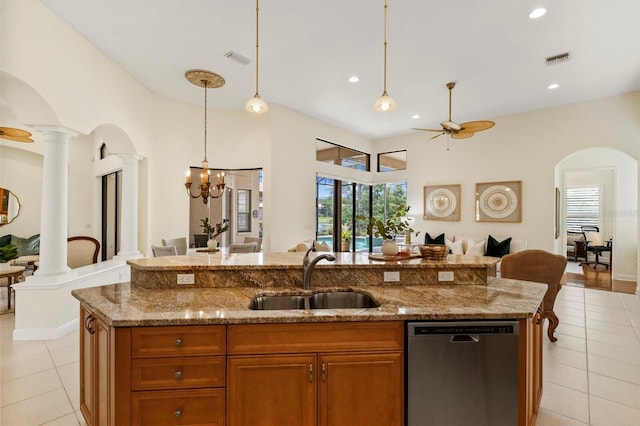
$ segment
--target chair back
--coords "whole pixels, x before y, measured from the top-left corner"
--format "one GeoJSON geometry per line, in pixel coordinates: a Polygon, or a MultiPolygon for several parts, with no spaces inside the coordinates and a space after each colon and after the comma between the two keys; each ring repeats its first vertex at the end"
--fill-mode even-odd
{"type": "Polygon", "coordinates": [[[561,281],[566,267],[567,261],[566,257],[558,255],[542,250],[525,250],[520,252],[506,255],[502,257],[501,266],[501,277],[506,278],[545,283],[548,287],[544,300],[543,311],[553,311],[553,307],[557,294],[561,287],[561,281]]]}
{"type": "Polygon", "coordinates": [[[249,243],[233,243],[229,245],[229,253],[252,253],[257,251],[257,243],[253,242],[249,243]]]}
{"type": "Polygon", "coordinates": [[[157,246],[153,245],[151,246],[152,252],[154,257],[169,256],[173,256],[177,255],[177,251],[175,246],[157,246]]]}
{"type": "Polygon", "coordinates": [[[178,237],[180,238],[166,239],[162,239],[162,246],[174,246],[176,250],[178,255],[186,255],[187,251],[187,237],[178,237]]]}
{"type": "Polygon", "coordinates": [[[255,242],[257,246],[256,251],[258,251],[258,252],[262,250],[262,238],[258,237],[244,237],[244,243],[250,243],[255,242]]]}
{"type": "Polygon", "coordinates": [[[87,236],[76,236],[67,238],[67,266],[72,269],[88,265],[97,263],[99,250],[100,250],[100,243],[94,238],[87,236]]]}

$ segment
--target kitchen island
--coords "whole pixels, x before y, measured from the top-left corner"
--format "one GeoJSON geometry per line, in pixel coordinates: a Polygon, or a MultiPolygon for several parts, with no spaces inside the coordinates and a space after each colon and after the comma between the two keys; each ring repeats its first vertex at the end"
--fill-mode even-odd
{"type": "Polygon", "coordinates": [[[405,321],[512,319],[519,321],[518,386],[518,424],[534,424],[541,393],[541,327],[536,316],[547,286],[492,277],[497,258],[452,256],[440,263],[428,263],[419,258],[385,262],[373,260],[362,254],[337,254],[336,262],[321,261],[315,268],[311,290],[301,290],[302,253],[194,255],[130,260],[132,282],[77,290],[72,293],[81,303],[81,409],[88,424],[192,424],[247,425],[274,424],[271,419],[279,419],[278,424],[313,425],[365,424],[404,425],[404,395],[405,321]],[[338,291],[364,292],[380,305],[374,308],[330,309],[249,310],[253,297],[269,295],[302,295],[338,291]]]}

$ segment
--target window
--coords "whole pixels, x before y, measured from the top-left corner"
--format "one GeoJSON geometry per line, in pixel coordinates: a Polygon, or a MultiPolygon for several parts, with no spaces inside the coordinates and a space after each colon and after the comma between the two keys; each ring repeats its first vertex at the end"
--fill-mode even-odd
{"type": "Polygon", "coordinates": [[[377,171],[380,172],[384,172],[400,170],[406,170],[406,150],[383,153],[378,154],[377,171]]]}
{"type": "Polygon", "coordinates": [[[357,216],[373,216],[377,218],[384,219],[395,212],[398,206],[406,206],[406,182],[376,184],[372,186],[358,183],[344,181],[318,176],[317,181],[317,222],[316,239],[325,242],[335,251],[371,251],[382,245],[382,239],[369,236],[366,222],[357,221],[357,216]]]}
{"type": "Polygon", "coordinates": [[[366,171],[370,171],[370,155],[365,153],[348,148],[319,139],[316,139],[316,160],[355,169],[366,171]]]}
{"type": "Polygon", "coordinates": [[[601,227],[600,218],[600,211],[601,187],[592,185],[590,186],[572,186],[566,188],[566,227],[568,232],[581,232],[581,226],[588,225],[601,227]]]}
{"type": "Polygon", "coordinates": [[[251,232],[251,190],[243,190],[239,189],[237,192],[237,232],[251,232]]]}

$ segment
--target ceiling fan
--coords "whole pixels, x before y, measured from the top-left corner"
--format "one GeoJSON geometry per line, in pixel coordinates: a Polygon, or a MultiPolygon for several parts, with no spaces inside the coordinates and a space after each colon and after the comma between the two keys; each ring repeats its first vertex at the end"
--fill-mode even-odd
{"type": "Polygon", "coordinates": [[[430,138],[429,140],[433,139],[446,134],[451,136],[451,138],[458,139],[464,139],[473,136],[475,132],[486,130],[494,126],[495,122],[483,120],[467,122],[459,124],[453,121],[451,117],[451,109],[452,91],[455,86],[455,82],[449,82],[446,86],[449,90],[449,116],[448,121],[441,122],[442,129],[431,129],[413,128],[413,130],[417,130],[433,132],[437,132],[440,133],[430,138]]]}

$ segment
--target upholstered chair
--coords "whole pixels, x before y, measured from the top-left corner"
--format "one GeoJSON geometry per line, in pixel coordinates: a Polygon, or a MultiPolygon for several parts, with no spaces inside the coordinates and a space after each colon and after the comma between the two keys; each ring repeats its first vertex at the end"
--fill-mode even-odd
{"type": "Polygon", "coordinates": [[[258,251],[258,252],[262,250],[262,238],[258,237],[244,237],[244,243],[250,243],[254,242],[257,244],[257,248],[256,251],[258,251]]]}
{"type": "Polygon", "coordinates": [[[553,310],[556,297],[561,287],[561,281],[566,267],[567,261],[566,257],[558,255],[542,250],[525,250],[523,251],[506,255],[502,257],[501,272],[501,277],[506,278],[545,283],[548,287],[542,305],[542,319],[546,318],[549,320],[548,333],[549,340],[553,342],[557,341],[553,334],[560,321],[553,310]]]}
{"type": "Polygon", "coordinates": [[[67,266],[72,269],[92,264],[97,263],[98,254],[100,249],[100,243],[94,238],[87,236],[76,236],[72,237],[69,237],[67,241],[67,266]]]}
{"type": "Polygon", "coordinates": [[[253,242],[249,243],[233,243],[229,245],[229,253],[252,253],[257,251],[257,244],[256,242],[253,242]]]}
{"type": "Polygon", "coordinates": [[[178,237],[180,238],[166,239],[162,239],[162,246],[174,246],[176,250],[178,255],[185,255],[187,252],[187,245],[188,245],[186,237],[178,237]]]}
{"type": "Polygon", "coordinates": [[[154,257],[167,256],[173,256],[177,255],[177,251],[175,246],[157,246],[153,245],[151,246],[152,252],[154,257]]]}

